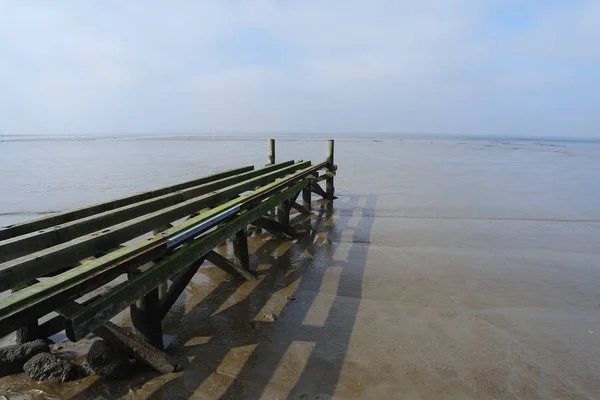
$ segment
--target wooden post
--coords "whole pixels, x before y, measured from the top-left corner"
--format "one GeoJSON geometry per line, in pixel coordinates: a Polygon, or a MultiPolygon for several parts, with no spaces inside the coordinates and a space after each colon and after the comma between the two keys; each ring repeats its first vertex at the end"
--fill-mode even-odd
{"type": "MultiPolygon", "coordinates": [[[[162,300],[167,293],[168,289],[168,281],[165,281],[159,285],[158,290],[159,299],[161,299],[162,300]]],[[[157,229],[153,229],[153,235],[157,235],[173,227],[173,224],[169,223],[157,229]]]]}
{"type": "Polygon", "coordinates": [[[155,288],[143,297],[130,306],[130,310],[131,318],[134,329],[144,337],[149,344],[161,350],[163,349],[162,328],[161,322],[162,318],[160,310],[159,288],[155,288]]]}
{"type": "MultiPolygon", "coordinates": [[[[329,172],[334,172],[334,140],[327,140],[327,156],[328,168],[329,172]]],[[[331,177],[326,179],[326,192],[329,199],[332,200],[334,199],[334,179],[335,178],[331,177]]]]}
{"type": "Polygon", "coordinates": [[[302,192],[303,206],[308,210],[310,211],[311,209],[311,192],[310,187],[307,187],[302,190],[302,192]]]}
{"type": "Polygon", "coordinates": [[[275,140],[273,139],[268,139],[268,165],[275,164],[275,140]]]}
{"type": "Polygon", "coordinates": [[[248,244],[247,237],[247,227],[243,227],[245,228],[236,233],[233,240],[234,259],[237,264],[247,271],[250,271],[249,258],[248,244]]]}
{"type": "MultiPolygon", "coordinates": [[[[16,330],[16,344],[22,344],[28,342],[33,341],[39,338],[39,329],[38,320],[36,319],[33,321],[28,323],[20,328],[16,330]]],[[[11,293],[13,293],[19,290],[24,289],[36,283],[37,282],[28,282],[30,283],[20,285],[14,288],[11,293]]]]}
{"type": "Polygon", "coordinates": [[[289,201],[286,200],[277,206],[277,219],[279,223],[287,225],[289,224],[289,216],[290,208],[289,201]]]}
{"type": "MultiPolygon", "coordinates": [[[[268,139],[268,156],[267,165],[270,165],[275,163],[275,140],[271,138],[272,139],[268,139]]],[[[268,215],[272,215],[270,216],[275,217],[275,210],[271,210],[266,214],[268,215]]]]}

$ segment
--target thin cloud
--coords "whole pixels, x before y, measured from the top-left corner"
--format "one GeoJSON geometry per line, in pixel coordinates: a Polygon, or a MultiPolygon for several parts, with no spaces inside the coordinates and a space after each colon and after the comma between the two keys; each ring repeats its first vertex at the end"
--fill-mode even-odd
{"type": "Polygon", "coordinates": [[[600,6],[596,1],[531,2],[525,15],[521,2],[493,0],[279,2],[265,0],[241,2],[182,2],[166,5],[162,2],[0,2],[0,125],[10,133],[64,133],[65,124],[76,133],[231,132],[431,132],[525,135],[599,136],[600,118],[592,105],[600,100],[599,68],[600,6]]]}

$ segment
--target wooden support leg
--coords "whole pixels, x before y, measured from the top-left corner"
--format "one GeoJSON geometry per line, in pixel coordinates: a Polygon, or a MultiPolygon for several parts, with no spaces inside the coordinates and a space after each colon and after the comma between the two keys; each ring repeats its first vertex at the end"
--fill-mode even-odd
{"type": "Polygon", "coordinates": [[[249,256],[247,236],[247,228],[246,227],[236,233],[233,240],[234,260],[240,266],[246,271],[250,271],[249,260],[249,256]]]}
{"type": "Polygon", "coordinates": [[[130,306],[131,318],[134,329],[146,339],[148,343],[157,348],[162,350],[163,346],[160,307],[158,288],[156,288],[130,306]]]}
{"type": "Polygon", "coordinates": [[[302,194],[303,204],[302,204],[307,210],[311,211],[311,192],[310,187],[307,187],[302,190],[302,194]]]}
{"type": "Polygon", "coordinates": [[[207,254],[206,258],[207,260],[231,275],[234,276],[240,275],[247,280],[256,280],[256,277],[249,272],[245,270],[240,266],[224,257],[218,253],[213,250],[207,254]]]}
{"type": "MultiPolygon", "coordinates": [[[[327,153],[328,169],[332,174],[335,169],[334,160],[334,140],[327,140],[327,153]]],[[[335,198],[334,193],[334,179],[331,175],[326,181],[326,189],[327,199],[332,200],[335,198]]]]}
{"type": "MultiPolygon", "coordinates": [[[[168,281],[162,282],[158,289],[159,297],[161,299],[164,297],[168,289],[168,281]]],[[[174,226],[170,223],[153,230],[153,234],[156,235],[160,234],[160,233],[173,227],[174,226]]],[[[190,218],[192,217],[191,215],[190,218]]]]}
{"type": "Polygon", "coordinates": [[[302,205],[296,202],[294,202],[292,208],[293,208],[300,212],[301,214],[308,215],[312,215],[312,213],[302,205]]]}
{"type": "Polygon", "coordinates": [[[290,205],[295,203],[299,196],[302,191],[298,191],[289,201],[289,203],[290,205]]]}
{"type": "Polygon", "coordinates": [[[132,356],[138,361],[147,365],[162,373],[173,373],[177,368],[178,364],[177,360],[153,346],[145,342],[143,338],[139,338],[135,332],[130,332],[108,321],[104,326],[97,328],[94,333],[132,356]]]}
{"type": "Polygon", "coordinates": [[[289,223],[289,216],[290,206],[288,201],[285,201],[279,205],[277,209],[277,218],[279,223],[288,225],[289,223]]]}
{"type": "Polygon", "coordinates": [[[312,191],[326,199],[328,199],[328,194],[320,187],[318,183],[312,182],[311,185],[312,191]]]}
{"type": "Polygon", "coordinates": [[[23,327],[19,328],[16,332],[16,343],[21,344],[36,340],[36,339],[40,338],[39,335],[38,322],[37,321],[29,323],[23,327]]]}
{"type": "Polygon", "coordinates": [[[261,217],[252,223],[257,225],[278,237],[285,239],[289,237],[294,237],[296,234],[296,229],[292,226],[262,217],[261,217]]]}
{"type": "MultiPolygon", "coordinates": [[[[32,341],[40,338],[39,333],[39,328],[38,321],[36,320],[31,322],[16,330],[16,340],[17,344],[20,344],[32,341]]],[[[35,283],[36,282],[31,282],[15,287],[12,291],[13,293],[17,291],[25,288],[35,283]]]]}
{"type": "Polygon", "coordinates": [[[335,192],[334,185],[334,178],[332,177],[326,179],[326,190],[327,198],[331,200],[335,199],[334,194],[334,190],[335,192]]]}
{"type": "MultiPolygon", "coordinates": [[[[123,328],[109,321],[105,325],[100,326],[93,330],[93,333],[110,343],[112,345],[123,350],[138,361],[149,366],[162,373],[170,373],[175,371],[178,365],[177,360],[148,343],[145,338],[136,332],[130,332],[123,328]]],[[[86,303],[90,303],[94,300],[92,299],[82,305],[74,301],[70,301],[57,310],[60,315],[41,325],[41,327],[47,324],[49,329],[53,327],[58,328],[61,321],[63,326],[51,334],[56,333],[65,328],[65,319],[70,318],[84,307],[86,303]]],[[[68,329],[67,336],[70,336],[68,329]]]]}

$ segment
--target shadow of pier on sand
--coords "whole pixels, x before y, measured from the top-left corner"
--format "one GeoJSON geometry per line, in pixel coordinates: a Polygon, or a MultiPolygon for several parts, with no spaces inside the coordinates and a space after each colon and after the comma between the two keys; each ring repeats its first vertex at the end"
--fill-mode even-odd
{"type": "MultiPolygon", "coordinates": [[[[112,395],[136,398],[161,399],[213,398],[230,399],[286,398],[295,399],[326,399],[337,393],[356,393],[353,368],[342,371],[353,362],[347,357],[349,345],[361,299],[363,275],[366,264],[373,218],[363,216],[363,210],[375,210],[377,197],[373,195],[355,195],[345,199],[342,209],[335,209],[331,202],[322,201],[312,217],[295,215],[296,227],[302,232],[298,239],[286,241],[262,234],[250,238],[251,264],[257,266],[258,280],[249,282],[237,279],[223,280],[207,288],[207,284],[191,284],[188,288],[188,298],[179,314],[171,315],[165,330],[177,337],[167,350],[182,360],[182,370],[176,373],[129,381],[126,388],[120,384],[111,388],[112,395]]],[[[107,382],[98,380],[75,398],[84,398],[98,392],[107,382]]],[[[209,276],[221,273],[214,266],[201,269],[209,276]]]]}

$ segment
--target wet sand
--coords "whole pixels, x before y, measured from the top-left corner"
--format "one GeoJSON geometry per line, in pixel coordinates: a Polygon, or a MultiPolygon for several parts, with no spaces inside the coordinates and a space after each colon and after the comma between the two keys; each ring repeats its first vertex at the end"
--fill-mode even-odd
{"type": "Polygon", "coordinates": [[[165,333],[176,338],[167,351],[185,361],[181,372],[163,376],[143,370],[131,379],[116,383],[93,377],[63,385],[34,384],[21,376],[0,379],[0,392],[27,393],[37,389],[53,398],[78,398],[185,399],[189,398],[308,399],[346,398],[383,399],[600,399],[600,251],[597,245],[600,234],[600,184],[596,178],[600,152],[597,148],[555,147],[535,143],[459,142],[431,143],[424,140],[400,143],[341,142],[336,145],[339,174],[336,183],[339,199],[332,205],[322,201],[309,221],[297,216],[298,224],[314,231],[287,242],[264,235],[251,238],[252,262],[261,272],[258,282],[237,281],[209,264],[201,269],[165,322],[165,333]]]}

